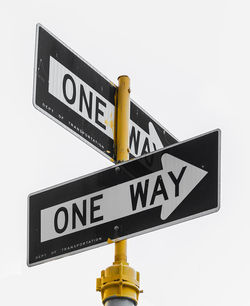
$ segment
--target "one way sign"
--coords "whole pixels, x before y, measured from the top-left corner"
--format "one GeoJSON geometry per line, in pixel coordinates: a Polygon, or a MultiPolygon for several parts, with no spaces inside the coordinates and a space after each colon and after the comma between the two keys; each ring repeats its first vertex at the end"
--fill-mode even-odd
{"type": "MultiPolygon", "coordinates": [[[[115,96],[117,88],[114,84],[73,51],[41,25],[37,25],[34,80],[33,105],[40,111],[76,136],[110,160],[116,161],[114,140],[115,134],[115,96]]],[[[175,143],[178,141],[150,115],[131,99],[130,101],[129,140],[130,154],[130,158],[137,157],[167,146],[175,143]]]]}
{"type": "Polygon", "coordinates": [[[219,162],[220,148],[220,131],[216,130],[190,140],[179,143],[144,156],[81,178],[29,195],[29,244],[28,265],[33,265],[56,258],[106,244],[108,239],[119,240],[171,225],[217,211],[219,207],[219,180],[220,166],[219,162]]]}

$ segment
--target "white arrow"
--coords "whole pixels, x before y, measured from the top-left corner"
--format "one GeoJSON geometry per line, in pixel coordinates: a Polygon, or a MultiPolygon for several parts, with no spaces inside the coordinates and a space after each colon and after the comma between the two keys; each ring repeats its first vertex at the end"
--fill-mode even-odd
{"type": "Polygon", "coordinates": [[[148,125],[149,133],[148,133],[141,128],[134,122],[130,120],[129,128],[130,146],[130,152],[134,157],[140,156],[144,154],[152,152],[157,150],[163,148],[163,145],[154,126],[152,122],[149,122],[148,125]]]}
{"type": "MultiPolygon", "coordinates": [[[[160,216],[162,220],[166,220],[170,215],[174,211],[205,176],[207,172],[197,167],[166,153],[161,156],[162,170],[157,171],[152,173],[97,192],[45,209],[41,211],[41,242],[67,235],[85,229],[125,217],[131,215],[160,206],[162,207],[160,216]]],[[[119,227],[119,220],[117,224],[119,227]]]]}

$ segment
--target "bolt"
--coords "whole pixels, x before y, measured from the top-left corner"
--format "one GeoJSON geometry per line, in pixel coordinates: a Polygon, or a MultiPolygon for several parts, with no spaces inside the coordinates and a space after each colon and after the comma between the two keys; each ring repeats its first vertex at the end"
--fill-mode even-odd
{"type": "Polygon", "coordinates": [[[119,173],[121,171],[120,167],[116,167],[115,170],[116,173],[119,173]]]}

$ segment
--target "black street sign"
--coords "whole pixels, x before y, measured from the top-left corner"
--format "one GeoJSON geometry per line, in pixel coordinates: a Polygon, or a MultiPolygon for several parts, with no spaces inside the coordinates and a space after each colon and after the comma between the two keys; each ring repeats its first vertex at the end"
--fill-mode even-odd
{"type": "MultiPolygon", "coordinates": [[[[35,63],[33,105],[40,111],[62,126],[106,157],[114,161],[116,160],[114,146],[114,129],[115,103],[114,98],[117,87],[110,81],[41,25],[37,25],[35,63]]],[[[131,100],[130,107],[130,122],[129,126],[130,138],[130,158],[142,155],[167,146],[176,143],[176,139],[155,120],[137,104],[131,100]]]]}
{"type": "Polygon", "coordinates": [[[220,178],[220,131],[216,130],[197,137],[168,147],[135,159],[65,183],[31,194],[28,200],[28,265],[34,265],[64,256],[107,244],[107,239],[120,240],[148,232],[211,213],[219,210],[220,178]]]}

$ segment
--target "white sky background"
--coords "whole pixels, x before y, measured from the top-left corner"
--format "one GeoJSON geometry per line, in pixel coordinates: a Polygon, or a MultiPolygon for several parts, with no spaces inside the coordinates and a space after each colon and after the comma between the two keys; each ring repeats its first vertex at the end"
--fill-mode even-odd
{"type": "Polygon", "coordinates": [[[32,107],[33,71],[36,23],[40,22],[111,80],[115,81],[120,74],[128,74],[131,79],[131,97],[181,141],[219,127],[222,131],[222,186],[221,209],[218,213],[128,240],[128,257],[130,265],[141,273],[141,286],[144,292],[140,297],[139,306],[165,305],[178,306],[212,306],[250,305],[249,286],[250,264],[250,232],[249,167],[250,147],[249,142],[250,122],[250,1],[196,0],[156,1],[63,1],[23,1],[2,1],[0,5],[1,68],[0,73],[1,95],[1,198],[0,229],[0,305],[52,305],[101,305],[100,294],[95,292],[95,279],[100,276],[101,270],[113,263],[113,246],[107,246],[31,268],[26,267],[26,227],[27,195],[31,192],[110,166],[110,162],[64,129],[32,107]]]}

